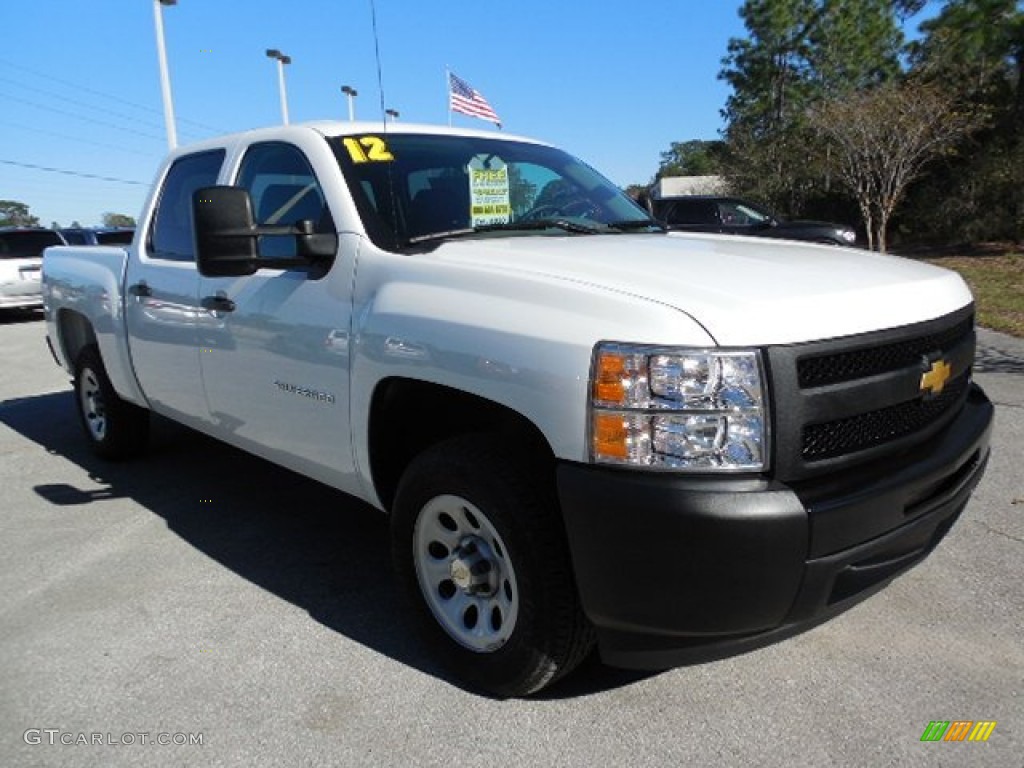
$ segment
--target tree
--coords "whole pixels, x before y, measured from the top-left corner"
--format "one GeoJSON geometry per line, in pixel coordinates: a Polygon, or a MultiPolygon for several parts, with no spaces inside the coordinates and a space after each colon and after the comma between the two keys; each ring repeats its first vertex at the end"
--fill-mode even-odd
{"type": "Polygon", "coordinates": [[[722,116],[727,120],[728,166],[729,185],[741,193],[755,196],[788,213],[800,213],[810,201],[831,195],[827,145],[808,122],[809,111],[821,100],[881,83],[899,73],[899,54],[902,38],[896,16],[899,4],[889,0],[747,0],[739,10],[748,30],[748,37],[730,39],[720,76],[733,87],[722,116]]]}
{"type": "Polygon", "coordinates": [[[868,245],[886,251],[888,222],[911,182],[920,176],[927,164],[981,126],[978,113],[958,110],[954,97],[941,88],[913,80],[901,84],[891,83],[856,94],[829,100],[812,112],[811,121],[831,142],[838,178],[856,197],[868,234],[868,245]]]}
{"type": "Polygon", "coordinates": [[[990,117],[985,128],[960,143],[958,151],[909,192],[908,207],[915,225],[935,237],[950,240],[1024,239],[1024,8],[1014,0],[947,0],[941,12],[921,25],[923,37],[911,46],[911,60],[916,76],[954,94],[969,109],[990,117]]]}
{"type": "Polygon", "coordinates": [[[723,141],[691,140],[684,142],[672,142],[669,150],[661,153],[661,160],[656,178],[679,176],[700,176],[721,174],[724,170],[724,161],[725,145],[723,141]]]}
{"type": "Polygon", "coordinates": [[[816,21],[808,30],[809,43],[808,54],[809,76],[812,80],[811,96],[815,99],[836,97],[844,93],[862,90],[887,81],[900,74],[899,58],[903,42],[903,35],[896,21],[891,0],[825,0],[821,5],[816,21]]]}
{"type": "Polygon", "coordinates": [[[0,226],[13,226],[26,227],[39,226],[39,218],[29,213],[29,206],[19,201],[9,200],[0,200],[0,226]]]}
{"type": "Polygon", "coordinates": [[[110,212],[106,212],[102,216],[103,225],[107,227],[136,227],[136,222],[133,217],[123,214],[110,212]]]}
{"type": "Polygon", "coordinates": [[[1010,105],[1018,112],[1024,107],[1024,91],[1021,84],[1024,79],[1024,13],[1018,0],[948,0],[941,13],[921,25],[922,38],[910,46],[912,62],[921,76],[939,82],[972,100],[989,103],[1000,102],[1010,105]]]}

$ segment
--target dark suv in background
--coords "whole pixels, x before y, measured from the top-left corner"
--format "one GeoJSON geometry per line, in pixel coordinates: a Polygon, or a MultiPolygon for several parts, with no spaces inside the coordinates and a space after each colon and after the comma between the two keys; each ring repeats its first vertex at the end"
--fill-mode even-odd
{"type": "Polygon", "coordinates": [[[64,228],[59,230],[69,245],[110,245],[131,244],[134,233],[134,228],[128,227],[119,227],[115,228],[64,228]]]}
{"type": "Polygon", "coordinates": [[[652,214],[673,230],[744,235],[801,240],[828,244],[853,245],[857,242],[854,228],[841,224],[813,221],[785,220],[754,204],[738,198],[717,196],[686,196],[651,200],[652,214]]]}

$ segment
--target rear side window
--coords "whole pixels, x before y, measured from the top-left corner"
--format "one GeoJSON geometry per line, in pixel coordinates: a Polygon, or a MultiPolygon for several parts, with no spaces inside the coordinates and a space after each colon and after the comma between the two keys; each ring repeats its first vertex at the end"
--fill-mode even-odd
{"type": "Polygon", "coordinates": [[[62,245],[65,243],[57,233],[47,230],[29,231],[0,233],[0,258],[29,258],[40,257],[44,249],[50,246],[62,245]]]}
{"type": "Polygon", "coordinates": [[[62,230],[63,237],[64,237],[68,244],[75,245],[84,245],[89,244],[88,238],[87,238],[85,233],[80,231],[66,230],[62,230]]]}
{"type": "Polygon", "coordinates": [[[192,195],[197,189],[215,184],[225,153],[223,149],[183,156],[174,162],[167,174],[159,198],[158,206],[149,231],[149,257],[177,261],[194,261],[192,214],[192,195]]]}

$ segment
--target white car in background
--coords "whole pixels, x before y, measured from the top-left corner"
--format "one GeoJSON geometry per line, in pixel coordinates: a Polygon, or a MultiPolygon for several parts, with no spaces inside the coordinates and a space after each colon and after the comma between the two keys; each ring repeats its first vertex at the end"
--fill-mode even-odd
{"type": "Polygon", "coordinates": [[[64,240],[55,230],[40,228],[5,227],[0,229],[0,309],[18,308],[26,309],[43,307],[40,278],[43,250],[49,246],[66,244],[64,240]]]}

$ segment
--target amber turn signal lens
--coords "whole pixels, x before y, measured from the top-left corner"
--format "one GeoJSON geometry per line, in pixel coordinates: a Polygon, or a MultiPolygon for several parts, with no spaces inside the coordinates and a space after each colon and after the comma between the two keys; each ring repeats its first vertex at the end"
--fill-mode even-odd
{"type": "Polygon", "coordinates": [[[626,370],[626,359],[623,355],[604,352],[597,357],[593,389],[593,395],[596,400],[620,404],[625,402],[626,396],[624,381],[626,370]]]}
{"type": "Polygon", "coordinates": [[[621,414],[596,412],[593,416],[593,449],[596,456],[602,458],[608,458],[624,460],[628,458],[628,427],[626,421],[621,414]]]}

